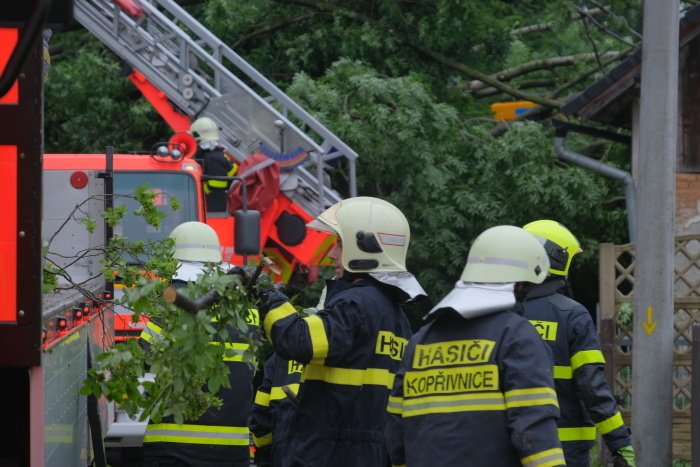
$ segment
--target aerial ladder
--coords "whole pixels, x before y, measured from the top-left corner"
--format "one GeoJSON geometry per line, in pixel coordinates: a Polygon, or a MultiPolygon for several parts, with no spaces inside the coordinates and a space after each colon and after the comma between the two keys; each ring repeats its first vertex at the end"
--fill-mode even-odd
{"type": "Polygon", "coordinates": [[[186,131],[190,120],[200,116],[209,116],[220,124],[223,143],[236,159],[243,162],[253,151],[260,150],[267,155],[282,161],[295,159],[291,170],[281,173],[280,188],[289,198],[314,216],[342,198],[325,180],[324,168],[330,163],[344,158],[348,162],[349,196],[356,196],[356,166],[357,153],[172,0],[75,0],[75,18],[135,71],[129,76],[176,132],[186,131]],[[165,111],[156,101],[159,97],[165,97],[175,110],[165,111]]]}

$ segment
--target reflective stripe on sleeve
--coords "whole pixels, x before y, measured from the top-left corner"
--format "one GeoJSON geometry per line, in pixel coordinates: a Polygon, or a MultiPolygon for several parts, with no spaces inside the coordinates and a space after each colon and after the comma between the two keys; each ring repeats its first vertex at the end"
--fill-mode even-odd
{"type": "Polygon", "coordinates": [[[481,393],[451,395],[431,396],[403,400],[403,410],[402,415],[404,418],[414,416],[438,413],[448,413],[472,411],[502,411],[506,409],[504,401],[504,395],[500,392],[487,392],[481,393]]]}
{"type": "Polygon", "coordinates": [[[207,183],[210,188],[221,189],[227,189],[228,187],[228,183],[227,181],[219,180],[208,180],[207,183]]]}
{"type": "Polygon", "coordinates": [[[596,427],[565,427],[563,428],[558,428],[558,434],[560,441],[564,442],[569,441],[590,441],[596,439],[596,427]]]}
{"type": "MultiPolygon", "coordinates": [[[[288,397],[286,393],[282,389],[282,387],[272,387],[270,394],[270,401],[280,400],[284,399],[288,397]]],[[[289,387],[297,395],[299,391],[299,384],[290,384],[286,386],[289,387]]]]}
{"type": "Polygon", "coordinates": [[[521,459],[522,465],[525,467],[550,467],[566,465],[564,456],[561,448],[555,448],[543,451],[531,455],[521,459]]]}
{"type": "Polygon", "coordinates": [[[572,379],[573,375],[572,367],[568,366],[553,366],[553,377],[556,379],[572,379]]]}
{"type": "Polygon", "coordinates": [[[164,442],[188,444],[203,444],[237,446],[248,446],[249,442],[249,431],[247,427],[228,427],[185,424],[180,425],[176,424],[148,424],[144,438],[144,442],[164,442]]]}
{"type": "Polygon", "coordinates": [[[403,409],[403,398],[399,397],[390,396],[388,399],[387,410],[390,413],[398,415],[402,415],[403,409]]]}
{"type": "Polygon", "coordinates": [[[314,315],[303,318],[308,326],[312,347],[312,360],[321,365],[328,355],[329,345],[323,321],[319,316],[314,315]]]}
{"type": "Polygon", "coordinates": [[[258,437],[254,435],[253,436],[253,441],[256,447],[261,448],[269,445],[272,444],[273,437],[272,433],[268,433],[268,434],[258,437]]]}
{"type": "Polygon", "coordinates": [[[624,426],[624,422],[620,413],[619,412],[611,417],[601,422],[594,424],[602,436],[620,427],[624,426]]]}
{"type": "Polygon", "coordinates": [[[164,339],[161,333],[161,328],[151,321],[148,321],[140,336],[140,338],[151,344],[157,341],[160,341],[164,339]]]}
{"type": "Polygon", "coordinates": [[[505,392],[505,398],[506,408],[510,409],[518,407],[549,405],[559,406],[555,390],[548,387],[538,387],[536,388],[518,389],[505,392]]]}
{"type": "Polygon", "coordinates": [[[393,385],[394,375],[386,369],[377,369],[373,368],[365,369],[351,369],[330,367],[314,364],[310,364],[305,367],[304,373],[302,375],[302,381],[309,380],[316,380],[334,384],[350,385],[354,386],[373,385],[384,386],[390,389],[393,385]]]}
{"type": "Polygon", "coordinates": [[[291,315],[296,314],[296,310],[289,302],[285,302],[280,306],[270,311],[264,319],[263,327],[267,336],[271,339],[271,329],[274,324],[278,321],[291,315]]]}
{"type": "Polygon", "coordinates": [[[254,403],[258,405],[267,407],[269,404],[271,398],[271,394],[260,390],[258,390],[256,394],[254,403]]]}
{"type": "MultiPolygon", "coordinates": [[[[223,356],[223,361],[242,361],[245,351],[249,349],[250,345],[245,343],[224,343],[226,352],[223,356]]],[[[211,345],[221,345],[221,342],[210,342],[211,345]]]]}
{"type": "Polygon", "coordinates": [[[580,367],[587,364],[605,364],[605,360],[603,355],[601,351],[597,350],[589,350],[585,351],[580,351],[574,354],[571,358],[571,363],[572,371],[574,371],[580,367]]]}

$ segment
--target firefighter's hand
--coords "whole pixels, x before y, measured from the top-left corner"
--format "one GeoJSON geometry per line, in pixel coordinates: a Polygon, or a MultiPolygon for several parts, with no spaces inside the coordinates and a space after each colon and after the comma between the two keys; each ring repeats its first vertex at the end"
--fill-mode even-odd
{"type": "Polygon", "coordinates": [[[636,467],[635,458],[633,448],[630,444],[621,448],[614,453],[613,459],[613,463],[614,467],[636,467]]]}
{"type": "Polygon", "coordinates": [[[231,275],[238,276],[243,284],[247,282],[254,272],[254,268],[246,267],[232,266],[225,274],[231,275]]]}
{"type": "Polygon", "coordinates": [[[278,284],[260,284],[257,286],[258,310],[261,322],[263,322],[267,314],[271,310],[280,306],[289,300],[288,298],[281,290],[285,285],[280,283],[278,284]]]}

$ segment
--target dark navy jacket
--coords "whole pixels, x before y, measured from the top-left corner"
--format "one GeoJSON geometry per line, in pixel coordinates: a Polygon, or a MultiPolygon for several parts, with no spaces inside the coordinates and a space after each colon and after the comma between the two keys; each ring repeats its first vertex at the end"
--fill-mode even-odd
{"type": "Polygon", "coordinates": [[[559,435],[569,465],[588,465],[589,450],[595,443],[597,432],[602,435],[611,453],[631,443],[630,434],[622,419],[613,393],[604,375],[605,362],[596,330],[590,315],[584,306],[559,292],[567,286],[563,279],[551,278],[530,290],[522,306],[524,317],[533,324],[552,353],[554,366],[553,371],[561,412],[559,423],[559,435]]]}
{"type": "Polygon", "coordinates": [[[550,368],[547,364],[546,350],[534,329],[525,319],[511,311],[499,311],[466,320],[451,309],[443,309],[435,320],[425,326],[411,338],[396,376],[387,411],[386,437],[392,464],[409,466],[518,467],[559,466],[564,464],[562,449],[557,437],[556,422],[559,412],[550,368]]]}
{"type": "Polygon", "coordinates": [[[301,318],[290,304],[285,302],[272,309],[264,319],[264,329],[279,356],[305,364],[300,392],[300,403],[290,429],[290,466],[359,466],[370,467],[387,465],[388,459],[383,437],[387,399],[400,360],[411,332],[408,320],[401,308],[392,287],[384,285],[363,274],[360,279],[352,282],[343,279],[329,282],[324,308],[315,315],[301,318]]]}
{"type": "Polygon", "coordinates": [[[263,380],[257,391],[253,408],[250,426],[257,452],[256,460],[264,457],[276,467],[284,467],[288,445],[289,426],[296,411],[296,402],[291,400],[283,390],[284,385],[290,388],[295,394],[299,394],[300,381],[303,365],[292,360],[285,360],[274,353],[266,362],[263,369],[263,380]],[[263,452],[267,452],[267,456],[259,456],[263,452]]]}

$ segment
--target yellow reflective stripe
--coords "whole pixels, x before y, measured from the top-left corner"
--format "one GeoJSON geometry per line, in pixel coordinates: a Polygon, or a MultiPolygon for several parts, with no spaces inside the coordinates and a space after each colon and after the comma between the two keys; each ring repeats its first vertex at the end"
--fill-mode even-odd
{"type": "MultiPolygon", "coordinates": [[[[287,394],[283,391],[281,386],[279,387],[272,387],[270,395],[270,401],[281,400],[287,398],[287,394]]],[[[290,384],[285,386],[289,387],[296,395],[299,391],[299,384],[290,384]]]]}
{"type": "Polygon", "coordinates": [[[624,422],[620,413],[619,412],[611,417],[599,423],[595,423],[596,427],[601,434],[604,435],[620,427],[624,426],[624,422]]]}
{"type": "Polygon", "coordinates": [[[227,181],[217,180],[208,180],[207,182],[209,187],[212,188],[221,189],[225,189],[229,186],[227,181]]]}
{"type": "Polygon", "coordinates": [[[504,401],[504,395],[500,392],[487,392],[483,393],[478,393],[451,395],[431,396],[407,399],[403,399],[403,410],[402,415],[404,418],[413,416],[438,413],[447,413],[471,411],[501,411],[506,409],[504,401]]]}
{"type": "Polygon", "coordinates": [[[285,303],[278,307],[270,311],[264,319],[264,323],[263,324],[266,335],[271,339],[271,329],[274,324],[279,320],[296,313],[295,309],[289,302],[285,302],[285,303]]]}
{"type": "Polygon", "coordinates": [[[558,435],[559,439],[563,442],[568,441],[582,441],[586,440],[588,441],[596,439],[596,427],[567,427],[565,428],[558,428],[558,435]]]}
{"type": "Polygon", "coordinates": [[[401,415],[403,411],[403,398],[399,397],[391,396],[388,398],[387,411],[393,414],[401,415]]]}
{"type": "Polygon", "coordinates": [[[555,390],[548,387],[535,387],[537,388],[518,389],[505,392],[505,399],[506,407],[509,409],[520,407],[543,405],[553,405],[557,407],[559,406],[555,390]]]}
{"type": "Polygon", "coordinates": [[[312,360],[322,365],[324,359],[327,357],[329,348],[328,340],[322,319],[318,316],[313,315],[303,318],[308,325],[312,348],[312,360]]]}
{"type": "Polygon", "coordinates": [[[543,451],[531,455],[521,459],[523,467],[550,467],[566,465],[562,449],[560,448],[555,448],[543,451]]]}
{"type": "Polygon", "coordinates": [[[556,379],[572,379],[573,375],[572,367],[568,366],[553,366],[553,377],[556,379]]]}
{"type": "Polygon", "coordinates": [[[167,442],[189,444],[207,444],[218,445],[247,446],[249,443],[249,432],[247,427],[227,427],[203,425],[177,424],[148,424],[144,438],[144,442],[167,442]]]}
{"type": "Polygon", "coordinates": [[[265,407],[269,406],[270,398],[271,397],[270,393],[265,392],[260,390],[258,390],[256,394],[254,403],[261,406],[265,406],[265,407]]]}
{"type": "Polygon", "coordinates": [[[580,351],[575,354],[571,357],[571,366],[573,371],[584,365],[597,363],[601,364],[605,364],[605,360],[603,355],[601,351],[597,350],[589,350],[585,351],[580,351]]]}
{"type": "MultiPolygon", "coordinates": [[[[223,354],[223,361],[242,361],[245,351],[250,348],[250,344],[244,343],[224,343],[225,349],[229,355],[223,354]]],[[[210,345],[221,345],[221,342],[210,342],[210,345]]]]}
{"type": "Polygon", "coordinates": [[[351,369],[331,367],[313,364],[308,364],[305,369],[302,375],[302,381],[309,380],[318,380],[333,384],[352,385],[352,386],[373,385],[384,386],[390,389],[393,385],[394,375],[386,369],[377,369],[373,368],[365,369],[351,369]]]}
{"type": "Polygon", "coordinates": [[[140,338],[152,344],[155,341],[163,339],[161,334],[162,328],[157,325],[151,321],[148,321],[140,336],[140,338]]]}
{"type": "Polygon", "coordinates": [[[269,433],[265,435],[260,437],[253,435],[253,441],[256,447],[261,448],[269,445],[272,444],[272,433],[269,433]]]}

